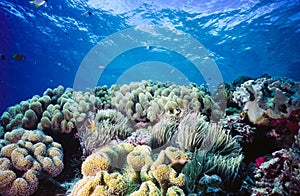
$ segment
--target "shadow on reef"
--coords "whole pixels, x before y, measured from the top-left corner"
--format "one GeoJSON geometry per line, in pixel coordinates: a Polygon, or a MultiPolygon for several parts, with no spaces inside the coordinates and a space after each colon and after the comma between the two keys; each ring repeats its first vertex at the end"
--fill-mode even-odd
{"type": "Polygon", "coordinates": [[[46,134],[54,138],[54,140],[61,144],[64,150],[64,169],[60,175],[54,178],[49,178],[49,176],[42,175],[40,176],[39,187],[33,196],[40,196],[53,195],[60,196],[66,195],[66,193],[72,184],[74,179],[80,177],[80,171],[82,160],[82,151],[79,140],[72,135],[74,134],[70,134],[55,132],[46,132],[46,134]]]}

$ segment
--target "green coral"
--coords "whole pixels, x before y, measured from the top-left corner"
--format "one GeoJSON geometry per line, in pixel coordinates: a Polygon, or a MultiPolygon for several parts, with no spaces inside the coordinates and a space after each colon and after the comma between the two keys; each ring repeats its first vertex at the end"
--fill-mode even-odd
{"type": "Polygon", "coordinates": [[[182,170],[182,172],[186,177],[186,185],[191,193],[197,193],[201,190],[197,190],[197,184],[201,177],[205,175],[211,175],[215,174],[221,177],[221,178],[226,186],[231,187],[236,183],[239,182],[241,168],[241,164],[243,159],[243,155],[239,155],[234,157],[218,155],[218,154],[209,153],[203,150],[199,150],[197,149],[194,153],[191,161],[186,164],[182,170]]]}
{"type": "Polygon", "coordinates": [[[150,131],[151,133],[151,146],[153,149],[161,147],[165,145],[170,145],[172,141],[175,137],[177,130],[178,123],[168,118],[163,118],[153,126],[150,131]]]}
{"type": "Polygon", "coordinates": [[[190,113],[185,116],[180,122],[178,126],[178,133],[177,140],[181,149],[186,150],[192,152],[196,149],[204,150],[208,152],[226,155],[234,156],[240,154],[241,150],[241,147],[235,138],[234,138],[228,133],[226,131],[221,125],[214,123],[209,123],[204,120],[204,117],[196,113],[190,113]]]}
{"type": "Polygon", "coordinates": [[[140,122],[141,121],[148,121],[153,122],[159,118],[163,114],[172,117],[178,118],[182,115],[183,111],[189,111],[200,112],[207,115],[216,121],[220,119],[222,113],[218,105],[211,98],[203,87],[192,84],[188,86],[176,86],[175,84],[147,81],[140,82],[133,82],[128,85],[114,86],[111,88],[112,92],[112,106],[113,106],[124,113],[134,121],[140,122]]]}

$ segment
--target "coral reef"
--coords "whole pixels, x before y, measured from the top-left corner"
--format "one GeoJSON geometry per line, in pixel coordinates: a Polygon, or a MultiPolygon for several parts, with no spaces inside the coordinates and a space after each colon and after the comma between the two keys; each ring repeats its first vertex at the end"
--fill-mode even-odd
{"type": "Polygon", "coordinates": [[[119,195],[121,196],[126,194],[127,189],[127,185],[125,179],[122,175],[118,173],[114,173],[110,174],[105,171],[100,171],[94,176],[87,176],[77,182],[74,187],[72,191],[71,195],[76,196],[100,195],[102,196],[119,195]]]}
{"type": "Polygon", "coordinates": [[[205,175],[211,175],[215,174],[221,177],[223,183],[219,185],[227,188],[228,189],[232,188],[237,185],[240,180],[241,163],[243,159],[243,155],[231,156],[224,156],[211,153],[201,150],[196,150],[193,155],[192,160],[186,164],[182,170],[182,172],[186,177],[186,185],[190,193],[198,193],[204,190],[201,184],[199,184],[201,178],[205,175]]]}
{"type": "Polygon", "coordinates": [[[108,194],[109,185],[112,184],[105,181],[107,179],[121,181],[121,186],[123,186],[121,195],[130,194],[134,195],[141,194],[147,194],[152,191],[160,195],[166,195],[179,193],[183,193],[183,190],[179,187],[183,187],[185,183],[185,178],[183,174],[174,169],[178,164],[182,164],[182,166],[190,159],[185,153],[174,147],[169,147],[165,150],[160,152],[158,156],[152,156],[154,155],[150,147],[145,145],[139,145],[135,147],[128,143],[122,143],[109,148],[102,148],[88,156],[82,165],[81,171],[83,175],[82,179],[78,181],[72,191],[72,195],[82,194],[91,195],[96,194],[94,191],[101,188],[103,195],[108,194]],[[137,185],[141,184],[139,191],[137,185]],[[153,157],[157,157],[155,161],[153,161],[153,157]],[[125,158],[127,165],[125,162],[121,163],[125,158]],[[113,175],[110,177],[104,177],[107,175],[113,175]],[[100,179],[98,178],[104,178],[104,181],[100,179]]]}
{"type": "Polygon", "coordinates": [[[6,183],[1,186],[0,192],[5,195],[31,195],[37,190],[38,184],[38,175],[42,172],[46,172],[49,176],[54,177],[60,174],[64,167],[63,158],[63,154],[61,145],[53,141],[52,137],[46,135],[42,132],[38,130],[29,131],[22,128],[18,128],[10,132],[7,132],[4,137],[7,142],[7,144],[1,148],[1,154],[0,158],[1,166],[1,179],[7,179],[6,183]]]}
{"type": "Polygon", "coordinates": [[[61,85],[54,89],[47,89],[41,97],[37,95],[28,100],[7,109],[0,118],[0,195],[23,195],[42,194],[52,187],[56,187],[63,195],[68,188],[72,195],[170,195],[224,195],[228,194],[277,195],[299,195],[300,158],[300,104],[299,97],[300,87],[299,83],[285,78],[262,77],[257,79],[242,77],[230,84],[220,84],[212,96],[205,87],[192,84],[185,86],[179,86],[174,84],[149,81],[135,82],[125,85],[101,86],[78,92],[70,88],[64,89],[61,85]],[[65,156],[61,148],[64,147],[65,156]]]}
{"type": "Polygon", "coordinates": [[[157,186],[151,181],[145,181],[147,182],[143,182],[140,187],[139,190],[136,191],[130,194],[130,196],[144,196],[153,195],[162,196],[162,194],[157,186]]]}
{"type": "Polygon", "coordinates": [[[96,105],[101,103],[100,99],[90,92],[89,91],[85,92],[76,92],[69,88],[67,88],[63,94],[58,99],[56,104],[52,104],[48,106],[46,111],[43,114],[41,121],[37,127],[41,129],[47,131],[55,131],[65,133],[69,133],[76,128],[81,127],[84,123],[88,116],[89,112],[95,112],[97,108],[102,108],[98,105],[96,105]]]}
{"type": "Polygon", "coordinates": [[[6,131],[10,131],[16,128],[23,127],[23,128],[31,130],[36,129],[39,122],[42,116],[42,114],[51,103],[56,101],[58,97],[60,97],[63,93],[64,89],[62,86],[58,86],[58,87],[52,90],[53,89],[47,89],[44,93],[42,97],[41,97],[37,95],[34,96],[30,99],[26,101],[22,101],[21,103],[14,106],[9,107],[6,112],[3,113],[0,119],[0,129],[4,129],[6,133],[6,131]]]}
{"type": "Polygon", "coordinates": [[[161,151],[154,162],[151,155],[152,153],[150,148],[146,146],[137,146],[133,151],[129,153],[127,157],[127,161],[129,166],[126,171],[127,173],[125,174],[130,181],[136,183],[142,183],[141,189],[135,193],[143,192],[143,189],[151,185],[152,187],[152,183],[144,183],[148,181],[151,181],[157,184],[159,189],[155,188],[151,188],[154,192],[158,192],[162,195],[166,195],[168,191],[168,188],[173,187],[171,186],[183,187],[185,183],[185,176],[180,172],[184,164],[189,160],[189,156],[180,150],[174,147],[169,147],[161,151]],[[176,166],[181,165],[180,169],[176,166]]]}
{"type": "Polygon", "coordinates": [[[183,111],[191,111],[200,112],[207,115],[211,118],[216,121],[223,115],[219,107],[207,93],[204,87],[197,87],[196,85],[192,84],[188,86],[177,86],[173,84],[148,81],[143,81],[138,83],[134,82],[129,85],[115,86],[112,87],[112,106],[123,112],[134,121],[141,122],[148,121],[153,122],[164,113],[170,117],[179,117],[183,111]]]}
{"type": "Polygon", "coordinates": [[[150,145],[153,149],[161,147],[165,145],[171,145],[173,139],[175,138],[177,130],[178,123],[173,120],[170,119],[165,117],[166,118],[162,118],[151,128],[150,133],[151,131],[151,138],[150,145]]]}
{"type": "Polygon", "coordinates": [[[111,109],[105,110],[99,110],[94,117],[90,117],[85,121],[84,125],[77,129],[76,135],[80,140],[83,151],[84,156],[87,156],[91,154],[99,148],[109,144],[112,140],[117,139],[125,139],[131,134],[132,130],[129,125],[127,117],[126,117],[119,112],[111,109]]]}
{"type": "Polygon", "coordinates": [[[264,122],[264,113],[268,116],[273,119],[277,119],[283,117],[288,117],[293,110],[299,109],[300,105],[299,94],[300,84],[290,79],[284,78],[267,78],[263,77],[255,80],[249,80],[245,82],[233,92],[234,100],[246,112],[249,119],[252,123],[258,124],[264,122]]]}
{"type": "Polygon", "coordinates": [[[131,144],[127,143],[124,143],[112,146],[108,148],[102,148],[88,156],[84,161],[82,164],[81,171],[84,177],[85,176],[95,176],[95,174],[99,171],[112,171],[114,167],[115,168],[123,168],[125,164],[126,158],[126,157],[134,148],[131,144]]]}
{"type": "Polygon", "coordinates": [[[222,126],[215,123],[209,123],[204,120],[204,117],[196,113],[190,113],[185,116],[180,122],[178,126],[178,136],[177,140],[179,145],[181,149],[186,150],[192,152],[196,149],[204,150],[208,152],[225,155],[228,154],[240,154],[241,150],[241,147],[235,138],[234,138],[228,133],[226,131],[222,126]]]}
{"type": "Polygon", "coordinates": [[[269,160],[262,163],[254,172],[254,176],[256,180],[255,187],[252,188],[252,195],[300,195],[299,181],[300,182],[300,147],[299,143],[300,139],[300,130],[298,134],[295,138],[295,142],[294,149],[282,149],[278,151],[272,153],[272,158],[269,160]]]}

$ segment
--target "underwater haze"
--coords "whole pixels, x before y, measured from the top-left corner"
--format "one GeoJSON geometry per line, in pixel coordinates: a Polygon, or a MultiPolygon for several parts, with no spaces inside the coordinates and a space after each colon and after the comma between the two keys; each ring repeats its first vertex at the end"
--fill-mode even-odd
{"type": "MultiPolygon", "coordinates": [[[[241,75],[256,77],[266,73],[272,76],[281,76],[299,80],[300,46],[300,1],[296,0],[266,1],[255,0],[249,1],[227,0],[213,1],[174,1],[151,0],[139,1],[75,0],[49,0],[38,7],[29,1],[9,0],[0,0],[0,52],[2,56],[0,63],[0,93],[1,113],[9,106],[31,97],[36,94],[41,95],[44,90],[62,85],[66,87],[72,87],[79,67],[84,58],[90,50],[105,38],[126,29],[138,26],[151,25],[179,30],[193,37],[204,46],[217,65],[225,82],[229,82],[241,75]],[[17,54],[23,55],[21,59],[13,57],[17,54]]],[[[191,64],[190,59],[168,49],[148,51],[141,48],[136,48],[120,55],[106,67],[101,84],[112,85],[121,74],[132,66],[143,62],[152,61],[160,62],[177,67],[185,67],[191,64]]],[[[188,69],[183,73],[189,80],[198,84],[207,83],[192,69],[188,69]]],[[[147,75],[157,75],[156,71],[147,70],[147,75]]],[[[35,1],[39,3],[44,1],[35,1]]]]}

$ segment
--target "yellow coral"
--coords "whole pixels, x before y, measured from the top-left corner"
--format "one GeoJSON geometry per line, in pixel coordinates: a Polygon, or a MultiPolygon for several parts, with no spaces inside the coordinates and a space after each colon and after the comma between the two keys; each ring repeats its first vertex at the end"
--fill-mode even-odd
{"type": "Polygon", "coordinates": [[[4,139],[10,143],[17,143],[21,138],[24,133],[25,130],[23,128],[19,128],[17,129],[12,130],[14,131],[8,132],[6,133],[4,137],[4,139]]]}
{"type": "Polygon", "coordinates": [[[4,157],[10,158],[11,156],[11,154],[13,151],[14,150],[19,147],[17,146],[19,145],[13,144],[9,144],[7,145],[3,147],[2,147],[1,151],[1,155],[4,157]]]}
{"type": "Polygon", "coordinates": [[[23,177],[29,185],[29,190],[27,191],[31,194],[32,194],[37,190],[39,182],[37,177],[38,173],[36,170],[32,169],[28,170],[23,176],[23,177]]]}
{"type": "Polygon", "coordinates": [[[141,169],[145,164],[145,158],[144,154],[141,151],[135,150],[130,153],[129,153],[127,157],[127,161],[130,166],[131,167],[135,170],[133,171],[141,171],[141,169]]]}
{"type": "Polygon", "coordinates": [[[13,182],[16,178],[17,177],[15,173],[13,171],[9,170],[3,170],[5,171],[0,171],[0,192],[1,194],[1,190],[7,189],[13,182]]]}
{"type": "Polygon", "coordinates": [[[12,165],[10,160],[8,158],[2,157],[0,159],[0,170],[9,170],[7,169],[11,168],[12,165]]]}
{"type": "Polygon", "coordinates": [[[50,176],[54,177],[60,174],[64,167],[64,165],[62,161],[57,157],[49,158],[51,157],[44,157],[43,162],[42,161],[43,170],[49,174],[50,176]]]}
{"type": "Polygon", "coordinates": [[[31,195],[36,191],[38,187],[38,182],[37,173],[35,170],[31,170],[31,169],[24,173],[22,177],[16,178],[9,186],[4,189],[1,189],[2,193],[4,193],[8,195],[21,196],[27,196],[31,195]]]}
{"type": "Polygon", "coordinates": [[[134,146],[132,144],[128,143],[122,143],[118,146],[121,146],[125,151],[126,149],[127,154],[128,153],[134,150],[134,146]]]}
{"type": "Polygon", "coordinates": [[[71,195],[74,196],[79,196],[81,195],[81,191],[84,189],[85,189],[87,183],[93,179],[93,177],[88,176],[86,177],[85,177],[78,181],[76,183],[72,190],[71,195]]]}
{"type": "Polygon", "coordinates": [[[140,187],[139,190],[136,191],[130,194],[130,196],[162,196],[162,193],[160,191],[152,181],[145,181],[147,182],[143,182],[140,187]]]}
{"type": "Polygon", "coordinates": [[[168,188],[166,196],[185,196],[185,194],[183,190],[176,186],[173,186],[168,188]]]}
{"type": "Polygon", "coordinates": [[[90,195],[93,196],[101,196],[99,195],[104,196],[110,196],[109,193],[108,194],[105,188],[105,186],[101,185],[97,185],[92,194],[90,195]]]}
{"type": "Polygon", "coordinates": [[[178,160],[182,159],[189,160],[189,156],[179,149],[171,146],[170,146],[166,148],[165,153],[167,157],[171,160],[178,160]]]}
{"type": "Polygon", "coordinates": [[[45,144],[40,142],[36,144],[34,144],[34,155],[37,156],[45,156],[47,148],[45,144]]]}
{"type": "Polygon", "coordinates": [[[181,186],[180,187],[184,186],[185,182],[185,178],[184,174],[180,173],[177,177],[177,172],[173,169],[171,168],[170,170],[169,179],[171,183],[177,186],[181,186]]]}
{"type": "Polygon", "coordinates": [[[74,196],[82,196],[99,195],[103,196],[118,195],[125,195],[127,190],[126,182],[125,181],[124,177],[120,174],[116,173],[110,174],[105,171],[100,171],[94,176],[87,176],[77,182],[74,187],[71,194],[74,196]]]}
{"type": "Polygon", "coordinates": [[[185,183],[185,178],[184,174],[180,174],[178,177],[176,171],[169,166],[162,164],[164,165],[159,165],[155,170],[151,171],[150,171],[158,182],[159,183],[162,194],[165,195],[167,191],[169,184],[180,186],[183,186],[185,183]]]}
{"type": "Polygon", "coordinates": [[[61,157],[62,155],[62,154],[61,150],[55,147],[52,147],[48,148],[47,152],[48,156],[53,157],[58,156],[56,157],[61,157]]]}
{"type": "MultiPolygon", "coordinates": [[[[151,149],[148,146],[144,145],[142,146],[136,146],[133,151],[128,154],[127,158],[127,162],[130,167],[133,171],[133,174],[130,174],[131,170],[127,170],[129,176],[132,176],[132,180],[134,181],[141,182],[142,178],[141,173],[142,168],[145,166],[150,166],[153,162],[151,157],[150,154],[151,149]]],[[[144,176],[147,176],[144,171],[143,176],[144,179],[144,176]]]]}
{"type": "Polygon", "coordinates": [[[107,187],[107,190],[110,195],[123,195],[125,194],[127,190],[127,186],[124,178],[121,174],[117,173],[108,174],[104,173],[104,181],[107,187]]]}
{"type": "Polygon", "coordinates": [[[11,159],[14,167],[19,170],[21,171],[25,171],[31,168],[33,164],[34,160],[32,156],[28,154],[28,151],[26,149],[22,148],[16,148],[11,154],[11,159]]]}
{"type": "Polygon", "coordinates": [[[28,191],[30,187],[28,183],[27,183],[25,179],[21,178],[17,178],[13,183],[11,187],[10,194],[13,195],[24,196],[28,196],[30,195],[29,191],[28,191]]]}
{"type": "Polygon", "coordinates": [[[97,172],[98,172],[102,170],[109,170],[109,169],[111,162],[109,158],[105,153],[101,152],[95,152],[86,158],[86,159],[82,164],[81,170],[83,175],[86,176],[95,176],[97,172]]]}
{"type": "Polygon", "coordinates": [[[41,142],[43,141],[43,137],[45,136],[43,132],[41,131],[36,130],[34,131],[25,131],[25,132],[22,137],[22,141],[23,140],[29,141],[34,143],[41,142]]]}

